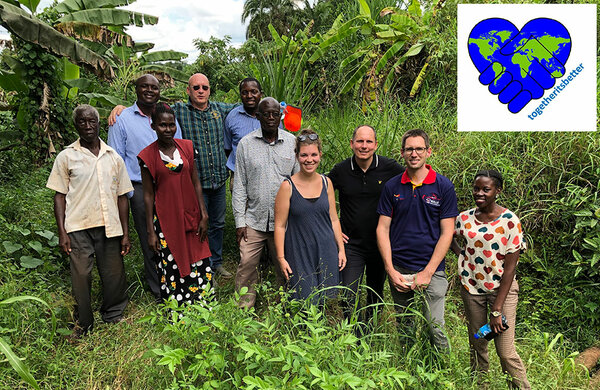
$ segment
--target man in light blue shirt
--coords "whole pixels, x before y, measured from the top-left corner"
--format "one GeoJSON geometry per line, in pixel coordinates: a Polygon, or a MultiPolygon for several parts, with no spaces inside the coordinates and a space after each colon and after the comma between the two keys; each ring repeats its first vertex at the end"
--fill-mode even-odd
{"type": "MultiPolygon", "coordinates": [[[[134,189],[133,193],[128,194],[132,214],[144,257],[145,277],[151,291],[156,299],[160,299],[160,286],[157,268],[157,261],[155,253],[149,248],[140,168],[137,157],[140,151],[157,139],[157,135],[151,127],[151,114],[160,96],[159,81],[153,76],[148,74],[142,76],[136,80],[135,89],[137,97],[136,103],[122,111],[113,125],[109,127],[108,136],[108,143],[123,159],[134,189]]],[[[175,138],[182,138],[181,130],[177,122],[177,129],[175,138]]]]}
{"type": "Polygon", "coordinates": [[[234,108],[227,116],[225,120],[224,144],[225,148],[225,152],[228,157],[226,165],[231,172],[230,179],[230,191],[233,186],[233,174],[235,170],[235,165],[237,145],[242,138],[254,130],[261,127],[260,122],[256,117],[256,113],[258,105],[262,97],[262,89],[258,80],[254,78],[249,77],[242,80],[239,85],[239,88],[242,105],[234,108]]]}

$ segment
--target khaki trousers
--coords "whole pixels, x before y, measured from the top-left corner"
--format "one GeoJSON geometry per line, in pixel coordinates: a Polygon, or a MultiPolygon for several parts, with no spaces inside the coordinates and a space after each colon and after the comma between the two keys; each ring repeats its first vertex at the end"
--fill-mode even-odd
{"type": "MultiPolygon", "coordinates": [[[[519,286],[514,279],[501,311],[506,317],[509,328],[501,334],[494,338],[495,347],[500,360],[503,372],[507,374],[513,379],[509,381],[509,389],[532,389],[526,377],[526,371],[523,363],[515,348],[515,328],[519,286]]],[[[497,292],[481,295],[470,294],[466,289],[461,288],[461,296],[464,302],[469,334],[471,368],[473,372],[483,373],[489,370],[488,341],[484,339],[476,340],[474,336],[478,329],[489,321],[488,313],[496,298],[497,292]]]]}
{"type": "Polygon", "coordinates": [[[277,281],[279,285],[283,285],[283,277],[276,256],[274,241],[274,232],[262,232],[246,227],[247,241],[241,240],[239,245],[240,249],[240,261],[235,278],[235,287],[237,292],[243,287],[248,287],[248,293],[241,297],[238,306],[246,308],[250,308],[254,306],[256,299],[256,293],[255,286],[259,281],[259,269],[262,250],[266,244],[273,264],[274,262],[277,281]]]}

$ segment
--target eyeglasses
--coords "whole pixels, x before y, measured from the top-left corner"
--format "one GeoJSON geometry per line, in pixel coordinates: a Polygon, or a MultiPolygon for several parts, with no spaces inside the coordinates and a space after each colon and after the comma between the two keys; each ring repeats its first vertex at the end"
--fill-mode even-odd
{"type": "Polygon", "coordinates": [[[208,91],[210,88],[210,86],[206,85],[195,85],[192,87],[194,91],[198,91],[201,87],[203,89],[201,90],[208,91]]]}
{"type": "Polygon", "coordinates": [[[403,151],[405,154],[410,155],[415,151],[416,151],[418,155],[422,155],[427,149],[426,147],[420,147],[414,148],[410,147],[408,148],[404,148],[403,151]]]}
{"type": "Polygon", "coordinates": [[[315,141],[319,138],[317,133],[311,133],[310,134],[306,134],[300,135],[297,137],[300,142],[303,142],[307,140],[308,139],[314,141],[315,141]]]}
{"type": "Polygon", "coordinates": [[[279,111],[263,112],[259,111],[260,115],[265,118],[276,118],[281,116],[281,112],[279,111]]]}

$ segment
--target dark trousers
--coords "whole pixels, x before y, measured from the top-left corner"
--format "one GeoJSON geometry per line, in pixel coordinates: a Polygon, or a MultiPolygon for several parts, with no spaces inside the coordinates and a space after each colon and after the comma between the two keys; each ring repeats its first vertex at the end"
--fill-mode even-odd
{"type": "Polygon", "coordinates": [[[367,291],[365,317],[366,322],[370,320],[374,309],[372,305],[383,302],[383,292],[386,274],[383,262],[377,249],[370,251],[365,251],[347,244],[345,248],[347,263],[345,267],[342,271],[342,281],[344,286],[348,287],[351,291],[346,290],[343,302],[345,316],[350,317],[353,308],[360,309],[360,297],[359,286],[362,284],[363,276],[366,270],[366,281],[367,291]]]}
{"type": "Polygon", "coordinates": [[[155,297],[159,299],[161,297],[160,290],[160,286],[158,272],[157,268],[158,260],[157,254],[150,249],[148,243],[148,236],[146,226],[146,215],[143,194],[143,188],[142,183],[132,182],[134,189],[134,193],[132,198],[130,198],[130,206],[135,226],[139,239],[144,259],[145,278],[150,290],[155,297]]]}
{"type": "Polygon", "coordinates": [[[105,322],[112,322],[120,318],[128,302],[126,290],[127,286],[123,262],[121,254],[121,237],[106,238],[104,226],[68,233],[71,244],[70,264],[73,294],[77,303],[78,324],[85,330],[91,329],[93,322],[93,313],[91,305],[91,293],[92,271],[95,256],[98,270],[102,285],[103,301],[100,311],[102,318],[105,322]]]}

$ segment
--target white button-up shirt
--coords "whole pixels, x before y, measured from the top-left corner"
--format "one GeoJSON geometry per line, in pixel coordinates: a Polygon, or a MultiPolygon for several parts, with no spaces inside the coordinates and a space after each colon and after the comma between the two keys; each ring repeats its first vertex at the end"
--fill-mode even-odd
{"type": "Polygon", "coordinates": [[[100,140],[100,150],[97,157],[89,150],[81,146],[79,139],[58,154],[55,161],[46,186],[55,191],[66,195],[65,226],[66,233],[97,227],[104,226],[107,238],[119,236],[123,234],[122,226],[120,221],[117,201],[118,196],[126,194],[133,190],[123,159],[110,147],[100,140]]]}
{"type": "Polygon", "coordinates": [[[282,129],[278,129],[278,139],[270,144],[263,139],[262,129],[258,129],[243,137],[237,146],[234,181],[232,197],[232,205],[236,228],[248,226],[255,230],[263,232],[272,232],[274,228],[274,208],[275,198],[281,184],[285,178],[297,172],[299,168],[294,152],[296,140],[295,136],[282,129]]]}

